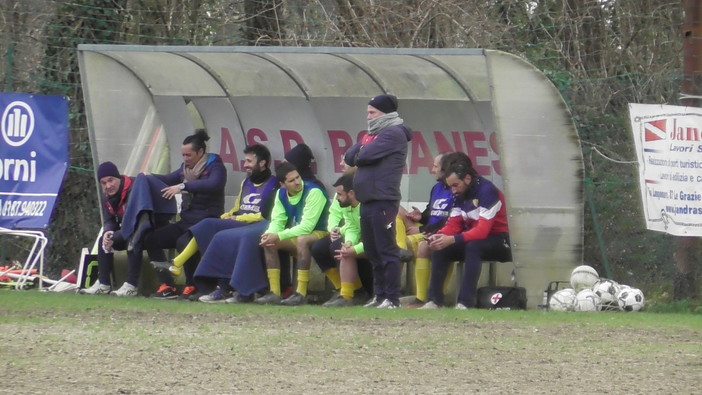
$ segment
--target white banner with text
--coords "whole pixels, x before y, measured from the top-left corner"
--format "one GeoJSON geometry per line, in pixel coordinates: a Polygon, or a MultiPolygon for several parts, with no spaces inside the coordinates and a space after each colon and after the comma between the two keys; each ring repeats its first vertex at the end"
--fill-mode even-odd
{"type": "Polygon", "coordinates": [[[639,167],[639,180],[647,229],[663,232],[679,236],[702,236],[702,108],[662,105],[630,104],[629,110],[639,167]]]}

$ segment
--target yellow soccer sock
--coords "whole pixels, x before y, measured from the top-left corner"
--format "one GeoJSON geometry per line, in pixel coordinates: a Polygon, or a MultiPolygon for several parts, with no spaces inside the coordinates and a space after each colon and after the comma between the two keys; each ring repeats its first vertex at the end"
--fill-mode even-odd
{"type": "Polygon", "coordinates": [[[402,217],[399,214],[396,218],[395,227],[396,225],[396,243],[399,248],[407,249],[407,241],[406,228],[402,217]]]}
{"type": "Polygon", "coordinates": [[[446,293],[448,289],[456,263],[457,262],[451,262],[448,267],[447,270],[447,274],[444,283],[444,293],[446,293]]]}
{"type": "Polygon", "coordinates": [[[297,292],[305,296],[307,295],[307,291],[309,280],[309,270],[298,270],[297,273],[297,292]]]}
{"type": "Polygon", "coordinates": [[[340,294],[343,298],[348,300],[352,300],[354,296],[355,285],[352,283],[345,282],[341,282],[341,289],[340,294]]]}
{"type": "Polygon", "coordinates": [[[430,277],[430,258],[416,258],[415,265],[416,296],[419,300],[424,302],[427,301],[429,281],[430,277]]]}
{"type": "Polygon", "coordinates": [[[198,252],[199,248],[197,244],[196,239],[193,237],[183,250],[183,251],[178,254],[173,260],[174,266],[179,267],[183,267],[186,261],[198,252]]]}
{"type": "Polygon", "coordinates": [[[267,269],[267,273],[269,281],[270,291],[277,295],[281,295],[280,278],[281,269],[267,269]]]}
{"type": "Polygon", "coordinates": [[[334,287],[335,291],[336,290],[340,289],[341,285],[341,281],[340,274],[339,270],[336,268],[332,268],[325,271],[326,278],[327,277],[334,287]]]}

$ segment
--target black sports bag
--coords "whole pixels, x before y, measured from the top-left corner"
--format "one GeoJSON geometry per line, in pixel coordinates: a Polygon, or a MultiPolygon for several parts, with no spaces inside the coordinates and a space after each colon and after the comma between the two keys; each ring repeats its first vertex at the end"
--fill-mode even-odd
{"type": "Polygon", "coordinates": [[[498,286],[486,286],[478,289],[477,296],[477,302],[478,308],[482,308],[496,310],[515,310],[517,309],[526,310],[527,304],[526,290],[522,287],[498,286]]]}

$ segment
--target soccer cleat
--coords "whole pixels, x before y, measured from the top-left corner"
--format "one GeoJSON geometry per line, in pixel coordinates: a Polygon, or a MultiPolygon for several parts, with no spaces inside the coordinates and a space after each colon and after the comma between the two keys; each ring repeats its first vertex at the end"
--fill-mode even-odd
{"type": "Polygon", "coordinates": [[[399,304],[390,300],[391,299],[385,299],[381,304],[376,307],[379,309],[397,309],[399,306],[399,304]]]}
{"type": "Polygon", "coordinates": [[[207,295],[200,296],[198,299],[200,302],[209,303],[225,303],[226,299],[232,295],[232,291],[222,291],[219,287],[214,291],[207,295]]]}
{"type": "Polygon", "coordinates": [[[118,289],[119,290],[113,291],[109,294],[112,295],[120,297],[132,297],[137,296],[138,292],[136,287],[126,282],[118,289]]]}
{"type": "Polygon", "coordinates": [[[111,290],[112,290],[111,286],[103,284],[102,285],[98,279],[92,286],[86,289],[82,289],[78,292],[81,294],[99,295],[110,294],[111,290]]]}
{"type": "Polygon", "coordinates": [[[426,303],[421,307],[418,309],[427,310],[436,310],[440,308],[440,306],[435,303],[436,302],[430,301],[426,303]]]}
{"type": "Polygon", "coordinates": [[[247,296],[243,296],[238,293],[239,292],[234,292],[232,296],[226,299],[225,298],[225,303],[231,304],[246,303],[250,303],[254,301],[254,295],[247,296]]]}
{"type": "Polygon", "coordinates": [[[178,297],[175,287],[170,286],[164,283],[165,284],[161,284],[155,293],[151,294],[151,298],[159,299],[164,300],[172,300],[178,297]]]}
{"type": "Polygon", "coordinates": [[[382,302],[382,300],[379,300],[375,295],[372,299],[365,304],[364,303],[363,307],[374,308],[378,307],[382,302]]]}
{"type": "Polygon", "coordinates": [[[340,298],[342,298],[342,297],[339,293],[335,291],[332,297],[327,300],[328,301],[324,303],[323,306],[340,298]]]}
{"type": "Polygon", "coordinates": [[[303,295],[297,292],[295,292],[289,297],[281,301],[281,304],[285,306],[298,306],[302,305],[306,303],[306,297],[303,295]]]}
{"type": "Polygon", "coordinates": [[[414,300],[410,302],[405,306],[406,308],[415,309],[423,307],[426,303],[425,302],[418,299],[419,298],[414,298],[414,300]]]}
{"type": "Polygon", "coordinates": [[[255,300],[254,302],[258,304],[265,305],[267,304],[272,305],[277,305],[281,304],[281,300],[282,300],[280,295],[277,295],[271,292],[268,292],[268,293],[256,299],[255,300]]]}
{"type": "Polygon", "coordinates": [[[330,301],[337,298],[341,297],[339,289],[335,289],[332,293],[330,298],[327,300],[330,301]]]}
{"type": "Polygon", "coordinates": [[[342,297],[338,297],[338,298],[331,299],[322,305],[325,307],[350,307],[354,306],[354,304],[353,300],[349,300],[342,297]]]}
{"type": "Polygon", "coordinates": [[[183,289],[181,293],[178,297],[178,300],[180,300],[197,301],[203,294],[199,292],[198,291],[196,287],[191,285],[186,285],[183,289]]]}
{"type": "Polygon", "coordinates": [[[461,303],[457,303],[455,307],[456,310],[468,310],[468,307],[461,303]]]}

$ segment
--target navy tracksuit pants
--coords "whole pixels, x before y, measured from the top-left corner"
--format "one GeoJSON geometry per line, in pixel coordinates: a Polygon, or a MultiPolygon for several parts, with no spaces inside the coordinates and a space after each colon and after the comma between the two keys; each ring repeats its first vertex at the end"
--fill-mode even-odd
{"type": "Polygon", "coordinates": [[[396,243],[396,230],[395,223],[399,208],[399,201],[372,201],[361,203],[360,216],[361,233],[366,257],[371,263],[373,270],[373,283],[374,293],[378,300],[388,299],[398,305],[401,294],[401,273],[402,265],[399,255],[399,248],[396,243]]]}
{"type": "Polygon", "coordinates": [[[441,306],[444,301],[443,287],[449,265],[453,262],[463,260],[464,264],[463,275],[457,301],[467,307],[475,307],[477,302],[477,285],[481,272],[483,259],[507,262],[512,260],[508,233],[490,235],[484,240],[473,240],[465,242],[457,242],[441,250],[433,251],[431,255],[431,273],[428,299],[441,306]]]}

